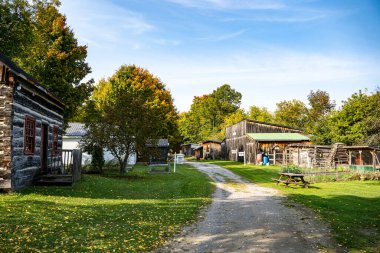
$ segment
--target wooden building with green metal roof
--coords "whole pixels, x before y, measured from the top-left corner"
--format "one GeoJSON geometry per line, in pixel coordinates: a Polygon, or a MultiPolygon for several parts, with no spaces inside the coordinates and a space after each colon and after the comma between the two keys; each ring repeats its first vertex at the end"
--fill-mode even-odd
{"type": "Polygon", "coordinates": [[[250,120],[244,120],[226,128],[226,142],[227,156],[228,160],[234,160],[254,164],[261,163],[263,155],[269,156],[269,163],[280,164],[283,162],[283,154],[287,146],[291,144],[310,144],[310,140],[308,136],[304,134],[302,130],[282,125],[268,123],[250,120]]]}

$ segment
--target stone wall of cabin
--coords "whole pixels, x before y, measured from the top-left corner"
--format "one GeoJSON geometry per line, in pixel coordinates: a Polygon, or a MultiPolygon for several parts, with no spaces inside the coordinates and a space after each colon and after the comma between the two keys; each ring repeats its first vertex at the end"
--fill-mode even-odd
{"type": "Polygon", "coordinates": [[[12,104],[13,88],[13,84],[8,81],[9,75],[8,71],[2,66],[0,66],[0,189],[7,190],[11,190],[11,170],[12,166],[11,159],[11,138],[12,104]]]}
{"type": "Polygon", "coordinates": [[[48,124],[48,155],[47,153],[48,172],[55,173],[60,169],[61,157],[63,125],[63,111],[53,103],[41,92],[40,94],[32,92],[24,87],[28,87],[25,84],[20,90],[16,89],[15,90],[13,101],[13,118],[12,122],[13,126],[13,137],[12,142],[13,146],[12,155],[12,188],[16,190],[31,184],[36,178],[41,171],[41,142],[42,124],[48,124]],[[24,127],[26,115],[35,118],[35,149],[34,154],[30,155],[24,154],[24,127]],[[58,150],[57,154],[53,154],[52,150],[53,144],[53,130],[54,126],[58,126],[58,150]]]}

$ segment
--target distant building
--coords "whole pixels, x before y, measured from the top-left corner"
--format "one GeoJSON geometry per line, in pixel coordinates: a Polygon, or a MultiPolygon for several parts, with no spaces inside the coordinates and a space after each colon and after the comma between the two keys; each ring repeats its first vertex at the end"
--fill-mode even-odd
{"type": "Polygon", "coordinates": [[[245,157],[246,162],[252,164],[261,163],[264,156],[268,157],[270,163],[282,164],[285,148],[291,144],[310,144],[310,140],[308,136],[304,134],[302,130],[286,126],[250,120],[244,120],[226,128],[226,156],[228,160],[234,160],[243,162],[245,157]]]}
{"type": "MultiPolygon", "coordinates": [[[[86,129],[84,124],[82,123],[74,122],[70,122],[63,136],[63,144],[62,149],[67,150],[80,149],[80,144],[81,140],[86,133],[87,133],[87,129],[86,129]]],[[[112,161],[116,162],[116,158],[112,155],[110,151],[106,150],[103,151],[104,160],[107,162],[112,162],[112,161]]],[[[82,156],[82,164],[89,164],[91,161],[91,155],[83,151],[82,156]]],[[[129,165],[133,165],[136,164],[136,153],[133,153],[129,155],[128,162],[129,165]]]]}
{"type": "Polygon", "coordinates": [[[202,148],[203,155],[203,159],[221,159],[222,157],[222,145],[221,147],[222,142],[217,140],[204,140],[206,141],[202,141],[202,145],[203,149],[202,148]]]}
{"type": "Polygon", "coordinates": [[[190,143],[186,144],[182,144],[181,146],[181,150],[184,155],[188,157],[191,156],[195,156],[195,150],[199,148],[201,145],[190,143]]]}
{"type": "Polygon", "coordinates": [[[147,157],[150,164],[158,163],[162,163],[163,164],[168,163],[168,159],[169,145],[168,139],[158,139],[156,140],[148,140],[146,144],[147,152],[147,154],[142,157],[147,157]]]}

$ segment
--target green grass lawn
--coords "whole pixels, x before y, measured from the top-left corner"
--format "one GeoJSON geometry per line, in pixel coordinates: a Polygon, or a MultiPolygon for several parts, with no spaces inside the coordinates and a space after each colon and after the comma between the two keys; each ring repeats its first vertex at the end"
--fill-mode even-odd
{"type": "Polygon", "coordinates": [[[330,224],[335,237],[339,243],[347,247],[353,252],[357,251],[370,252],[380,252],[380,181],[352,181],[321,183],[312,184],[310,187],[305,189],[297,186],[293,186],[286,188],[281,185],[277,186],[271,178],[279,178],[280,166],[264,166],[244,165],[240,163],[228,161],[214,161],[210,163],[219,165],[226,168],[247,179],[260,185],[277,189],[289,197],[288,199],[312,208],[315,211],[326,221],[330,224]]]}
{"type": "Polygon", "coordinates": [[[137,166],[133,172],[127,176],[121,177],[116,173],[105,173],[108,175],[83,175],[81,181],[72,187],[30,187],[18,193],[0,195],[0,252],[92,252],[123,252],[150,251],[163,243],[170,237],[180,230],[181,226],[192,222],[201,207],[210,202],[210,198],[213,187],[208,177],[185,165],[179,165],[176,173],[166,174],[149,174],[146,167],[137,166]]]}

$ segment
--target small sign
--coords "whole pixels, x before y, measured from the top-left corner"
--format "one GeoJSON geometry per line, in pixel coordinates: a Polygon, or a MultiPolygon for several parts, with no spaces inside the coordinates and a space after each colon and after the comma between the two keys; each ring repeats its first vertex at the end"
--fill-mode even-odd
{"type": "Polygon", "coordinates": [[[237,152],[237,150],[231,150],[232,155],[233,154],[236,154],[237,152]]]}
{"type": "Polygon", "coordinates": [[[238,152],[238,156],[245,156],[245,152],[238,152]]]}
{"type": "Polygon", "coordinates": [[[182,154],[176,154],[176,163],[179,164],[183,164],[184,162],[184,155],[182,154]]]}

